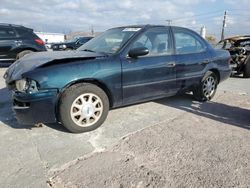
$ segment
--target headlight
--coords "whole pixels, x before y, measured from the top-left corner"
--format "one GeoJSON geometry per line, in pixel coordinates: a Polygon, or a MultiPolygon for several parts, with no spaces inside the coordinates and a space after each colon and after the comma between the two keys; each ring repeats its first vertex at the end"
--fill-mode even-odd
{"type": "Polygon", "coordinates": [[[16,88],[18,91],[22,91],[22,92],[27,90],[28,86],[27,88],[27,80],[25,79],[20,79],[22,80],[18,80],[15,82],[16,88]]]}
{"type": "Polygon", "coordinates": [[[68,46],[64,45],[59,45],[59,48],[62,48],[64,49],[68,46]]]}
{"type": "Polygon", "coordinates": [[[38,91],[37,82],[33,80],[27,79],[20,79],[22,80],[18,80],[15,82],[16,88],[17,90],[21,92],[33,93],[38,91]]]}

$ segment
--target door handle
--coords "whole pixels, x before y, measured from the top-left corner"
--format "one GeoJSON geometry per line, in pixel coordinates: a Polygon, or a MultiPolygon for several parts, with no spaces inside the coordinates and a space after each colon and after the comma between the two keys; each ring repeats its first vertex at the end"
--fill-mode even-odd
{"type": "Polygon", "coordinates": [[[176,65],[176,63],[175,63],[171,62],[173,63],[169,63],[168,62],[167,67],[175,67],[176,65]]]}

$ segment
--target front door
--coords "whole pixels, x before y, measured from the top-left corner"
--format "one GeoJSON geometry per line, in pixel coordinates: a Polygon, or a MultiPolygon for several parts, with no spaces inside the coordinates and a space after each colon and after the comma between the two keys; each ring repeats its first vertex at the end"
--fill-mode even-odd
{"type": "Polygon", "coordinates": [[[148,29],[144,32],[134,40],[128,49],[132,49],[138,47],[146,47],[149,51],[149,55],[141,56],[136,58],[132,58],[127,56],[122,58],[122,77],[123,99],[123,104],[129,104],[146,100],[148,100],[164,96],[170,95],[176,92],[176,77],[175,60],[173,56],[173,43],[169,33],[169,27],[156,27],[148,29]]]}

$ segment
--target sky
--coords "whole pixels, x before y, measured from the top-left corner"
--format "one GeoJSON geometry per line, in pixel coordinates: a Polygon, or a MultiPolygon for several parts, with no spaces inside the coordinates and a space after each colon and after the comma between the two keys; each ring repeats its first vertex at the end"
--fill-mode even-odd
{"type": "Polygon", "coordinates": [[[65,33],[65,34],[76,31],[90,31],[92,27],[97,31],[103,31],[112,27],[137,24],[157,24],[166,25],[169,23],[165,20],[171,20],[173,25],[187,27],[198,32],[204,24],[209,35],[215,35],[218,40],[220,38],[223,16],[225,9],[227,13],[225,36],[245,34],[250,34],[250,0],[243,0],[239,1],[233,0],[156,0],[152,1],[146,0],[0,0],[0,23],[5,23],[20,24],[32,28],[36,31],[65,33]]]}

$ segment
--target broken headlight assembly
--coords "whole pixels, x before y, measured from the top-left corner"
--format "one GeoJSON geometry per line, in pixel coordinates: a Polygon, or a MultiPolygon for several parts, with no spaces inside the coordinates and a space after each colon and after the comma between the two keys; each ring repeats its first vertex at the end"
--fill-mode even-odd
{"type": "Polygon", "coordinates": [[[19,79],[21,80],[16,80],[15,82],[16,90],[20,92],[33,93],[38,92],[38,85],[36,81],[29,79],[19,79]]]}

